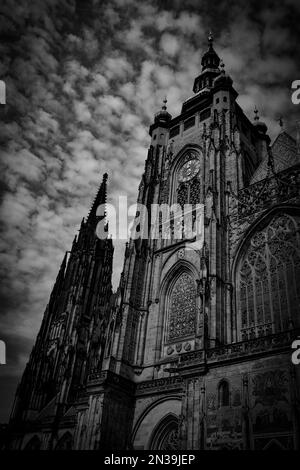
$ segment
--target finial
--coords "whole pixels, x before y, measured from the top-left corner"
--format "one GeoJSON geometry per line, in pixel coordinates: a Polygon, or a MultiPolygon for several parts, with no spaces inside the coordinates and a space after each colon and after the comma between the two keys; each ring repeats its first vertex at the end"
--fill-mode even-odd
{"type": "Polygon", "coordinates": [[[167,105],[166,107],[167,102],[167,98],[165,95],[163,102],[164,104],[162,106],[162,110],[165,111],[167,110],[167,105]]]}
{"type": "Polygon", "coordinates": [[[210,29],[208,36],[208,42],[210,46],[212,46],[214,37],[213,36],[212,32],[210,29]]]}
{"type": "Polygon", "coordinates": [[[257,121],[259,120],[258,111],[257,107],[255,106],[254,110],[254,114],[255,114],[254,120],[257,121]]]}
{"type": "Polygon", "coordinates": [[[283,121],[283,117],[281,114],[277,120],[277,122],[278,122],[282,132],[284,124],[283,121]]]}
{"type": "Polygon", "coordinates": [[[224,76],[225,72],[225,68],[224,70],[225,65],[222,59],[221,58],[220,64],[221,72],[224,76]]]}
{"type": "Polygon", "coordinates": [[[102,204],[106,204],[107,192],[107,184],[108,174],[104,172],[103,177],[103,178],[97,193],[92,204],[92,206],[88,215],[86,222],[88,223],[92,221],[96,216],[97,211],[98,207],[102,204]]]}

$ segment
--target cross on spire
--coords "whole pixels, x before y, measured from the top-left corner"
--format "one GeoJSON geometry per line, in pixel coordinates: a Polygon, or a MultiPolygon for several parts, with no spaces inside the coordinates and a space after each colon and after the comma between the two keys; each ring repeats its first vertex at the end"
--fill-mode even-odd
{"type": "Polygon", "coordinates": [[[166,106],[167,102],[167,97],[165,96],[163,101],[162,110],[166,111],[167,109],[167,104],[166,106]]]}
{"type": "Polygon", "coordinates": [[[225,65],[222,59],[220,61],[219,67],[220,65],[222,75],[226,74],[225,73],[225,68],[224,70],[225,65]]]}

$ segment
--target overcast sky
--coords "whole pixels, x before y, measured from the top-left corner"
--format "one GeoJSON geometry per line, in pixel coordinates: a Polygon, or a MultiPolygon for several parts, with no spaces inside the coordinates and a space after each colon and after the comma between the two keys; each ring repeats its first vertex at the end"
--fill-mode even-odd
{"type": "MultiPolygon", "coordinates": [[[[0,33],[0,76],[7,84],[7,106],[1,114],[1,261],[0,338],[7,342],[7,366],[0,366],[0,423],[7,421],[16,385],[20,378],[40,325],[50,292],[65,251],[69,249],[82,217],[86,216],[104,172],[108,172],[109,202],[115,202],[118,195],[127,195],[131,204],[135,201],[149,142],[148,129],[166,94],[168,98],[168,111],[174,116],[180,113],[182,101],[192,95],[193,80],[201,70],[201,57],[207,46],[207,34],[211,28],[215,37],[215,49],[224,62],[226,71],[231,75],[239,95],[238,101],[251,120],[255,103],[262,118],[267,123],[272,139],[279,130],[277,119],[282,114],[288,130],[293,133],[298,111],[297,106],[291,104],[291,81],[300,79],[299,54],[300,0],[270,1],[230,1],[192,0],[188,1],[86,0],[77,3],[73,0],[1,0],[0,33]]],[[[119,282],[124,242],[116,243],[114,286],[119,282]]]]}

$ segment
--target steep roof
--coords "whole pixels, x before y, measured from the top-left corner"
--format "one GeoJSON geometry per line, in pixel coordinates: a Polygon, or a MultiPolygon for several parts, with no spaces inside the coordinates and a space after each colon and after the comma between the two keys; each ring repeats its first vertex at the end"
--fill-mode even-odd
{"type": "MultiPolygon", "coordinates": [[[[276,138],[271,147],[273,157],[274,165],[274,169],[276,173],[288,168],[296,164],[300,161],[299,155],[297,155],[297,147],[295,139],[288,134],[283,130],[276,138]]],[[[263,179],[267,176],[268,166],[268,159],[266,155],[265,157],[259,166],[256,170],[251,180],[251,184],[255,183],[263,179]]]]}

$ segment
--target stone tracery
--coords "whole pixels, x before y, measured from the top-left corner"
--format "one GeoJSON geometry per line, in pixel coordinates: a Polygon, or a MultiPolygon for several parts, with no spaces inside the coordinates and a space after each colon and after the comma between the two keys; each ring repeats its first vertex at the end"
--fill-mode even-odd
{"type": "Polygon", "coordinates": [[[169,342],[191,335],[195,333],[196,309],[196,287],[191,275],[186,272],[183,272],[176,281],[170,293],[169,299],[168,318],[167,341],[169,342]]]}
{"type": "Polygon", "coordinates": [[[239,299],[241,315],[241,325],[242,339],[248,339],[289,328],[291,322],[297,324],[298,320],[297,316],[299,307],[299,296],[297,292],[300,276],[300,252],[299,229],[299,219],[293,218],[285,214],[278,214],[271,221],[268,226],[254,235],[251,240],[250,244],[241,264],[239,275],[239,299]]]}

